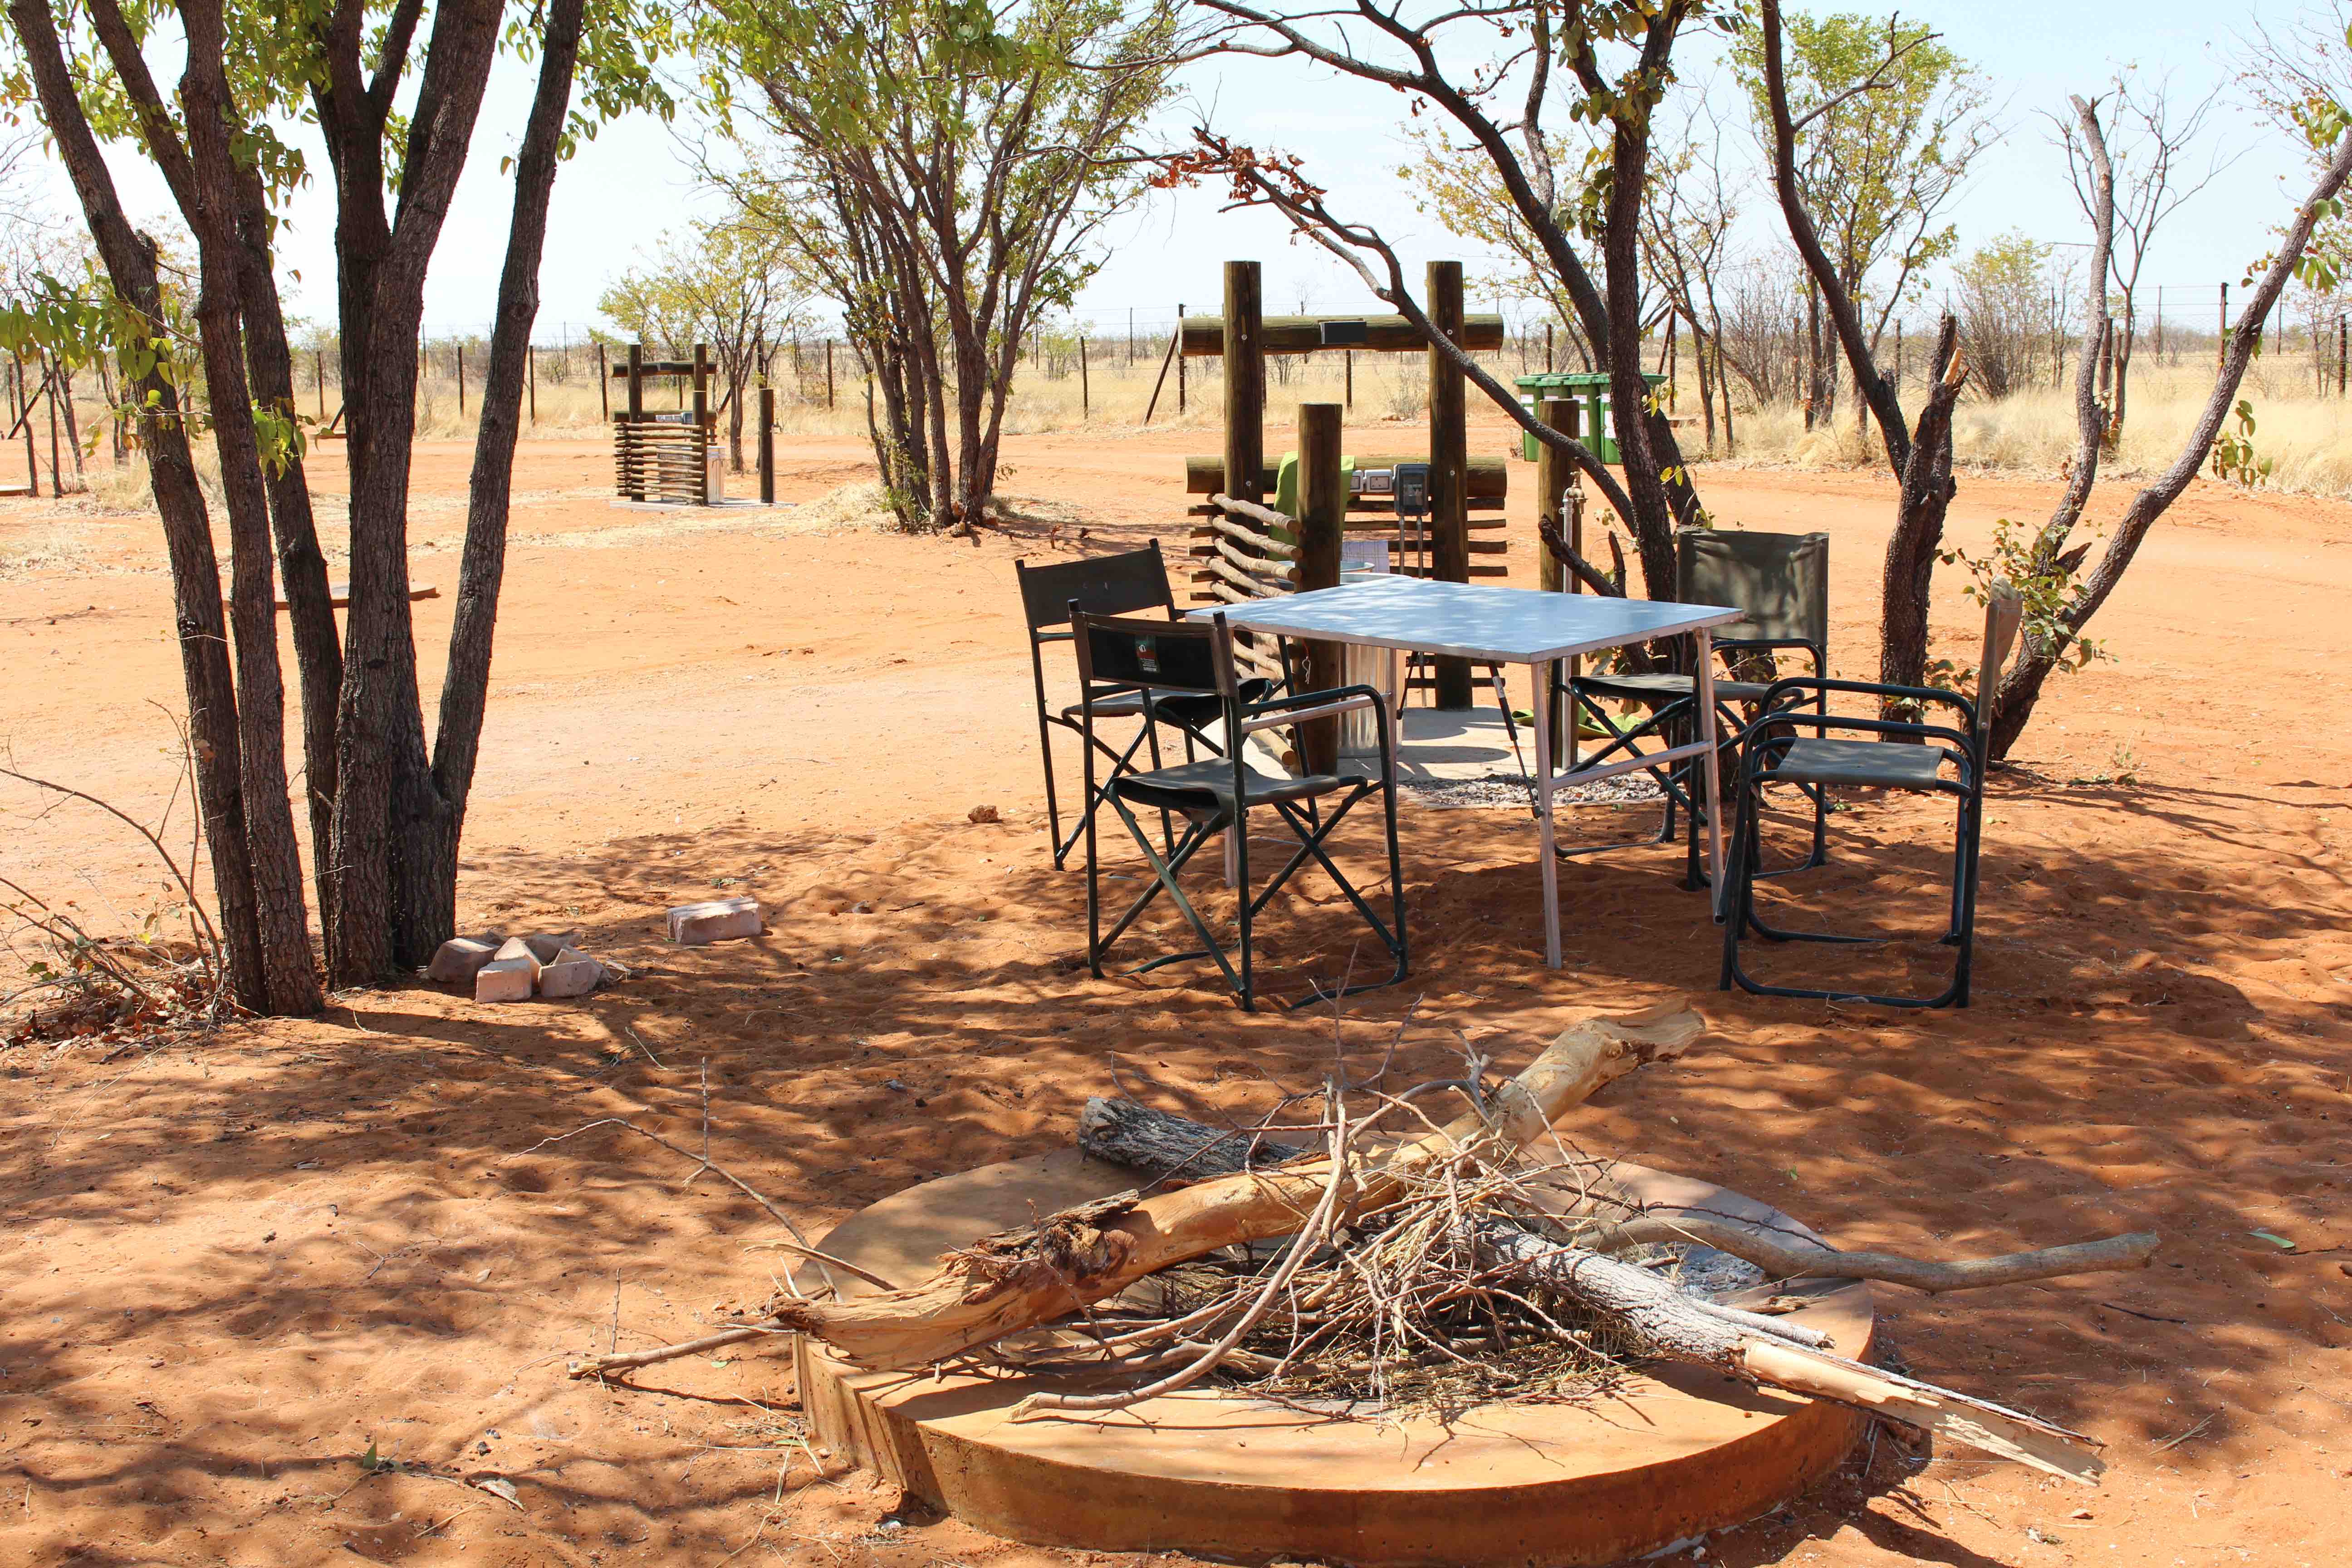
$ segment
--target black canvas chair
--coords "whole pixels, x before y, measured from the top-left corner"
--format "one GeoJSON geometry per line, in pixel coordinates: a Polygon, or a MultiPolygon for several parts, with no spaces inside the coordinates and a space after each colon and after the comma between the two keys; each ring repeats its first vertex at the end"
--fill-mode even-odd
{"type": "MultiPolygon", "coordinates": [[[[1089,751],[1099,747],[1112,775],[1133,767],[1141,750],[1154,769],[1160,765],[1159,723],[1172,723],[1181,735],[1187,762],[1203,746],[1215,755],[1223,746],[1208,731],[1222,715],[1214,699],[1178,694],[1149,695],[1139,690],[1097,706],[1097,718],[1143,720],[1122,747],[1087,732],[1080,721],[1078,703],[1055,708],[1047,696],[1043,649],[1046,645],[1071,641],[1070,617],[1074,607],[1108,616],[1153,610],[1173,621],[1179,614],[1157,539],[1143,549],[1108,556],[1031,566],[1024,559],[1014,562],[1029,638],[1035,704],[1054,864],[1063,868],[1084,828],[1076,823],[1066,835],[1061,830],[1051,736],[1057,726],[1079,737],[1089,751]]],[[[1089,816],[1099,804],[1098,789],[1089,786],[1081,817],[1089,816]]],[[[1250,687],[1253,701],[1272,694],[1275,683],[1264,680],[1250,687]]],[[[1164,841],[1172,847],[1172,832],[1163,821],[1164,841]]]]}
{"type": "MultiPolygon", "coordinates": [[[[1734,736],[1746,725],[1742,712],[1763,700],[1784,653],[1806,656],[1813,677],[1826,676],[1829,536],[1688,528],[1676,531],[1676,600],[1684,604],[1731,605],[1746,612],[1742,619],[1716,630],[1712,647],[1723,665],[1713,683],[1720,736],[1734,736]]],[[[1645,754],[1644,742],[1671,746],[1696,737],[1696,680],[1687,670],[1585,674],[1570,685],[1574,703],[1615,735],[1585,762],[1645,754]],[[1642,704],[1648,716],[1630,725],[1608,710],[1612,704],[1642,704]]],[[[1562,848],[1564,857],[1670,841],[1675,834],[1678,814],[1687,819],[1685,880],[1693,888],[1706,885],[1697,846],[1704,795],[1692,760],[1649,769],[1664,795],[1664,820],[1655,837],[1618,844],[1562,848]]],[[[1815,814],[1811,852],[1802,862],[1758,873],[1774,877],[1821,865],[1825,859],[1826,796],[1809,785],[1815,814]]]]}
{"type": "Polygon", "coordinates": [[[1097,616],[1079,610],[1070,616],[1080,672],[1089,799],[1097,792],[1094,724],[1098,714],[1131,693],[1175,693],[1215,705],[1227,754],[1147,771],[1118,770],[1099,788],[1151,866],[1154,879],[1105,931],[1099,896],[1100,863],[1096,815],[1086,816],[1089,970],[1100,977],[1105,954],[1164,891],[1200,938],[1203,948],[1151,959],[1133,971],[1138,973],[1186,959],[1213,958],[1248,1011],[1255,1008],[1252,926],[1267,901],[1310,859],[1321,867],[1372,930],[1393,965],[1384,980],[1317,988],[1324,998],[1393,984],[1406,974],[1407,951],[1389,712],[1381,695],[1368,684],[1280,697],[1237,675],[1232,633],[1222,613],[1205,621],[1169,623],[1148,617],[1097,616]],[[1270,776],[1247,765],[1243,741],[1251,732],[1368,708],[1379,727],[1377,775],[1270,776]],[[1392,911],[1387,922],[1340,872],[1325,847],[1332,832],[1358,803],[1373,795],[1382,802],[1392,911]],[[1180,885],[1181,875],[1201,848],[1231,833],[1238,934],[1231,953],[1180,885]],[[1251,890],[1249,828],[1252,812],[1277,815],[1299,841],[1297,849],[1262,889],[1251,890]],[[1181,814],[1187,825],[1181,837],[1163,855],[1138,811],[1181,814]]]}
{"type": "Polygon", "coordinates": [[[2021,620],[2021,601],[2015,588],[2002,583],[1988,595],[1985,637],[1975,701],[1951,691],[1801,677],[1774,682],[1741,740],[1737,785],[1726,803],[1734,818],[1723,899],[1724,947],[1719,987],[1770,995],[1865,1001],[1893,1006],[1966,1005],[1969,1000],[1984,784],[1992,706],[1986,695],[1995,690],[2021,620]],[[1864,944],[1886,939],[1777,929],[1758,916],[1754,900],[1762,793],[1771,784],[1801,784],[1814,788],[1861,787],[1946,795],[1957,802],[1949,919],[1940,941],[1957,950],[1952,979],[1944,990],[1931,996],[1903,996],[1766,984],[1752,979],[1740,965],[1739,943],[1750,931],[1767,941],[1864,944]],[[1825,706],[1831,693],[1869,698],[1875,711],[1868,715],[1829,714],[1825,706]],[[1890,706],[1920,713],[1916,721],[1883,717],[1890,706]],[[1958,713],[1957,723],[1933,721],[1939,709],[1958,713]],[[1861,734],[1863,739],[1831,739],[1832,730],[1861,734]]]}

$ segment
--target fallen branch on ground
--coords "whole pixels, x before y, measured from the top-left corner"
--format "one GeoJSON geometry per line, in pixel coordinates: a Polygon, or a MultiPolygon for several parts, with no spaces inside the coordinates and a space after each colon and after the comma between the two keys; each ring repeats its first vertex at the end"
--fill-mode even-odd
{"type": "MultiPolygon", "coordinates": [[[[788,1298],[774,1304],[774,1321],[812,1334],[849,1361],[872,1368],[919,1367],[1068,1314],[1172,1265],[1234,1245],[1295,1235],[1331,1179],[1325,1157],[1291,1162],[1276,1170],[1241,1173],[1147,1197],[1126,1194],[1066,1210],[1026,1228],[985,1237],[947,1257],[931,1279],[907,1289],[828,1301],[788,1298]]],[[[1549,1132],[1553,1120],[1607,1083],[1649,1062],[1678,1057],[1703,1029],[1696,1014],[1660,1009],[1625,1019],[1590,1021],[1566,1031],[1516,1079],[1500,1087],[1483,1114],[1475,1109],[1443,1129],[1403,1142],[1365,1173],[1343,1212],[1342,1225],[1384,1203],[1406,1183],[1475,1161],[1505,1158],[1549,1132]]]]}

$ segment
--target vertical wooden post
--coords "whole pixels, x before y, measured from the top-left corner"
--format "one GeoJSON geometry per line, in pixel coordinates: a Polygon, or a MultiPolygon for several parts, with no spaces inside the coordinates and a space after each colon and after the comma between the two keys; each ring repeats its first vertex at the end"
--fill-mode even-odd
{"type": "MultiPolygon", "coordinates": [[[[1428,353],[1433,575],[1439,582],[1467,583],[1467,508],[1466,381],[1460,370],[1433,348],[1428,353]]],[[[1427,309],[1433,325],[1451,341],[1460,342],[1465,320],[1463,269],[1460,261],[1430,261],[1425,268],[1427,309]]],[[[1458,711],[1471,708],[1471,672],[1467,660],[1442,656],[1435,662],[1436,704],[1441,710],[1458,711]]]]}
{"type": "Polygon", "coordinates": [[[326,416],[324,397],[323,351],[314,351],[314,374],[319,417],[323,421],[326,416]]]}
{"type": "Polygon", "coordinates": [[[1177,382],[1177,407],[1180,417],[1183,416],[1187,407],[1187,368],[1181,342],[1185,306],[1180,301],[1177,317],[1175,355],[1177,382]]]}
{"type": "Polygon", "coordinates": [[[16,419],[24,431],[28,473],[28,494],[37,498],[39,479],[37,445],[30,416],[30,394],[20,353],[11,350],[15,373],[16,419]]]}
{"type": "Polygon", "coordinates": [[[1223,269],[1223,337],[1224,490],[1229,496],[1246,500],[1261,500],[1264,450],[1265,376],[1260,264],[1255,261],[1227,261],[1223,269]]]}
{"type": "MultiPolygon", "coordinates": [[[[1576,482],[1577,469],[1568,458],[1549,444],[1538,443],[1537,463],[1537,503],[1539,518],[1549,520],[1572,550],[1582,554],[1582,507],[1564,500],[1570,485],[1576,482]]],[[[1583,584],[1548,548],[1538,545],[1538,587],[1547,592],[1581,593],[1583,584]]],[[[1578,437],[1580,405],[1571,398],[1547,396],[1538,400],[1538,416],[1541,422],[1567,436],[1578,437]]],[[[1568,762],[1576,708],[1572,700],[1553,705],[1550,730],[1554,768],[1568,762]]],[[[1569,677],[1571,682],[1580,671],[1580,660],[1570,660],[1569,677]]]]}
{"type": "Polygon", "coordinates": [[[1554,348],[1554,325],[1547,321],[1545,328],[1544,371],[1550,374],[1555,369],[1554,348]]]}
{"type": "Polygon", "coordinates": [[[1353,357],[1352,349],[1343,350],[1344,370],[1344,406],[1347,411],[1352,412],[1353,397],[1353,357]]]}
{"type": "Polygon", "coordinates": [[[536,372],[537,350],[527,346],[528,394],[529,419],[534,426],[536,422],[536,372]]]}
{"type": "MultiPolygon", "coordinates": [[[[1297,446],[1300,486],[1296,587],[1300,593],[1339,585],[1344,517],[1349,497],[1342,469],[1343,411],[1339,405],[1301,404],[1298,409],[1297,446]]],[[[1337,716],[1309,721],[1299,728],[1299,752],[1305,772],[1329,774],[1337,771],[1339,734],[1337,716]]],[[[1311,690],[1329,690],[1343,684],[1343,649],[1336,643],[1310,639],[1305,645],[1307,686],[1311,690]]]]}
{"type": "Polygon", "coordinates": [[[1087,339],[1082,335],[1078,342],[1078,360],[1081,385],[1081,413],[1082,422],[1090,417],[1090,397],[1087,339]]]}
{"type": "Polygon", "coordinates": [[[595,345],[596,377],[600,394],[600,416],[608,423],[611,417],[609,392],[610,376],[604,344],[600,340],[595,345]]]}
{"type": "Polygon", "coordinates": [[[466,384],[462,338],[456,342],[456,367],[458,409],[462,419],[466,410],[466,384]]]}
{"type": "Polygon", "coordinates": [[[2347,355],[2347,348],[2352,348],[2352,329],[2347,329],[2347,318],[2339,316],[2338,326],[2338,349],[2337,379],[2339,400],[2346,395],[2347,359],[2352,359],[2352,355],[2347,355]]]}
{"type": "Polygon", "coordinates": [[[2228,286],[2225,279],[2220,285],[2219,330],[2217,335],[2217,363],[2225,363],[2229,329],[2228,308],[2228,286]]]}
{"type": "Polygon", "coordinates": [[[772,386],[762,384],[759,390],[759,430],[757,443],[761,501],[765,505],[772,505],[775,498],[774,429],[775,397],[772,386]]]}
{"type": "Polygon", "coordinates": [[[834,346],[833,341],[829,336],[825,342],[825,371],[826,405],[829,411],[835,407],[835,395],[834,346]]]}
{"type": "Polygon", "coordinates": [[[715,443],[712,438],[714,425],[709,406],[709,356],[707,343],[698,342],[693,345],[691,381],[691,416],[698,438],[696,447],[699,459],[693,480],[695,504],[709,505],[709,465],[715,443]]]}
{"type": "Polygon", "coordinates": [[[644,412],[643,394],[644,386],[644,351],[642,343],[634,343],[629,346],[627,360],[627,384],[626,417],[632,425],[640,421],[644,412]]]}
{"type": "Polygon", "coordinates": [[[52,497],[56,499],[62,497],[62,466],[60,458],[58,389],[60,377],[55,361],[43,354],[39,362],[45,365],[45,382],[48,425],[52,497]]]}

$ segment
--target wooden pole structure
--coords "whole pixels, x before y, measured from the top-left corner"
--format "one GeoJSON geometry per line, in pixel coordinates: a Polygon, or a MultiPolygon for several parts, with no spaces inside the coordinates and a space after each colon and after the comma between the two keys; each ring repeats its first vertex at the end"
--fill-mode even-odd
{"type": "Polygon", "coordinates": [[[319,417],[323,421],[326,416],[324,395],[323,351],[314,351],[314,374],[319,417]]]}
{"type": "Polygon", "coordinates": [[[30,418],[30,394],[20,353],[12,350],[16,386],[16,420],[24,431],[28,473],[27,494],[37,497],[39,479],[37,444],[30,418]]]}
{"type": "Polygon", "coordinates": [[[2347,354],[2347,349],[2352,349],[2352,328],[2348,328],[2347,318],[2339,316],[2338,326],[2338,346],[2337,384],[2339,400],[2346,395],[2347,360],[2352,360],[2352,354],[2347,354]]]}
{"type": "Polygon", "coordinates": [[[600,340],[595,345],[596,354],[596,374],[600,394],[600,416],[609,424],[611,417],[609,389],[609,370],[604,345],[600,340]]]}
{"type": "Polygon", "coordinates": [[[455,344],[457,400],[461,420],[466,412],[466,384],[462,338],[455,344]]]}
{"type": "Polygon", "coordinates": [[[2229,328],[2228,307],[2228,286],[2225,279],[2219,285],[2220,292],[2219,330],[2217,335],[2217,363],[2226,364],[2226,351],[2229,328]]]}
{"type": "Polygon", "coordinates": [[[709,400],[709,360],[707,343],[698,342],[693,347],[691,382],[692,420],[702,458],[696,487],[698,504],[709,504],[709,466],[711,456],[713,422],[709,400]]]}
{"type": "MultiPolygon", "coordinates": [[[[641,422],[644,412],[644,351],[642,343],[633,343],[628,347],[626,372],[627,391],[625,418],[627,425],[634,428],[641,422]]],[[[642,469],[634,465],[625,473],[629,499],[638,500],[647,499],[641,479],[642,469]]]]}
{"type": "Polygon", "coordinates": [[[49,431],[49,454],[51,468],[52,499],[62,498],[62,468],[60,454],[58,391],[58,375],[55,362],[44,357],[46,396],[49,431]]]}
{"type": "Polygon", "coordinates": [[[1185,414],[1187,407],[1187,374],[1185,361],[1181,350],[1181,343],[1185,306],[1180,301],[1177,317],[1177,324],[1171,335],[1171,353],[1175,355],[1177,384],[1177,406],[1180,418],[1185,414]]]}
{"type": "Polygon", "coordinates": [[[763,384],[759,390],[759,430],[757,442],[761,501],[765,505],[773,505],[775,497],[774,431],[775,418],[775,395],[772,386],[763,384]]]}
{"type": "Polygon", "coordinates": [[[1353,350],[1343,350],[1344,375],[1344,406],[1348,411],[1352,412],[1353,397],[1353,350]]]}
{"type": "MultiPolygon", "coordinates": [[[[1349,497],[1342,464],[1343,410],[1340,405],[1318,403],[1299,405],[1297,436],[1300,489],[1296,586],[1299,593],[1339,585],[1342,536],[1349,497]]],[[[1307,773],[1328,774],[1338,771],[1339,718],[1332,716],[1306,721],[1299,729],[1301,763],[1307,773]]],[[[1311,639],[1305,644],[1306,679],[1308,690],[1330,690],[1344,683],[1342,647],[1335,643],[1311,639]]]]}
{"type": "Polygon", "coordinates": [[[1255,261],[1227,261],[1223,270],[1223,344],[1225,449],[1225,492],[1238,500],[1263,501],[1265,374],[1262,336],[1262,270],[1255,261]]]}
{"type": "Polygon", "coordinates": [[[527,347],[529,420],[534,426],[536,422],[536,371],[537,349],[527,347]]]}
{"type": "MultiPolygon", "coordinates": [[[[1433,348],[1428,352],[1433,577],[1443,582],[1465,583],[1468,581],[1466,379],[1455,366],[1433,348]]],[[[1432,324],[1449,339],[1460,342],[1465,311],[1461,262],[1431,260],[1426,267],[1425,295],[1432,324]]],[[[1461,711],[1472,707],[1471,672],[1467,660],[1442,656],[1435,660],[1436,704],[1441,710],[1461,711]]]]}
{"type": "Polygon", "coordinates": [[[1555,368],[1554,347],[1554,325],[1549,321],[1546,321],[1545,329],[1544,371],[1550,374],[1555,368]]]}
{"type": "MultiPolygon", "coordinates": [[[[1537,463],[1537,505],[1539,518],[1549,520],[1572,550],[1582,554],[1582,506],[1564,500],[1576,473],[1573,463],[1549,444],[1538,443],[1537,463]]],[[[1555,769],[1573,758],[1575,705],[1571,700],[1555,703],[1550,729],[1555,769]]],[[[1579,436],[1580,404],[1574,399],[1546,396],[1538,402],[1538,416],[1542,423],[1571,437],[1579,436]]],[[[1583,584],[1546,547],[1538,547],[1538,587],[1547,592],[1581,593],[1583,584]]],[[[1580,659],[1570,660],[1569,679],[1572,682],[1580,672],[1580,659]]]]}
{"type": "Polygon", "coordinates": [[[1090,394],[1087,339],[1081,335],[1078,343],[1078,358],[1081,385],[1081,413],[1082,422],[1090,417],[1090,394]]]}
{"type": "Polygon", "coordinates": [[[829,411],[835,407],[835,365],[833,340],[828,337],[825,342],[825,371],[826,405],[829,411]]]}

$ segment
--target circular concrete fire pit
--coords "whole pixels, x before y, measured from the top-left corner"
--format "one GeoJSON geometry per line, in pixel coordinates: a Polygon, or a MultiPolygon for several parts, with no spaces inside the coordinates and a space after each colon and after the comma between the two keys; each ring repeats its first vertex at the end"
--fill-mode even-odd
{"type": "MultiPolygon", "coordinates": [[[[1663,1367],[1583,1404],[1484,1405],[1454,1418],[1332,1419],[1223,1391],[1189,1390],[1097,1419],[1009,1421],[1011,1406],[1037,1389],[1087,1386],[1079,1378],[856,1372],[804,1338],[795,1352],[802,1397],[819,1436],[835,1456],[879,1472],[914,1496],[983,1530],[1026,1542],[1107,1551],[1172,1550],[1247,1563],[1288,1556],[1382,1568],[1444,1564],[1459,1568],[1614,1563],[1755,1517],[1796,1495],[1835,1467],[1861,1434],[1864,1418],[1844,1408],[1748,1386],[1692,1368],[1663,1367]]],[[[831,1232],[823,1249],[901,1282],[927,1275],[940,1252],[1064,1207],[1131,1188],[1136,1173],[1069,1152],[990,1166],[929,1183],[873,1205],[831,1232]]],[[[1869,1289],[1858,1281],[1814,1281],[1783,1292],[1804,1301],[1791,1321],[1832,1335],[1840,1354],[1866,1357],[1874,1326],[1869,1289]]],[[[1628,1195],[1661,1207],[1703,1207],[1808,1230],[1768,1206],[1706,1183],[1619,1165],[1612,1177],[1628,1195]]]]}

